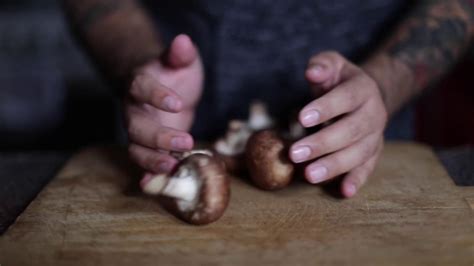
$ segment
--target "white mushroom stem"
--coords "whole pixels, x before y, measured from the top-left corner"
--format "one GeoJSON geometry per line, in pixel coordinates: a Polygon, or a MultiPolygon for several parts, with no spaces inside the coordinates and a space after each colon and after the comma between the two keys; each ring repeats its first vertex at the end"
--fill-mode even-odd
{"type": "Polygon", "coordinates": [[[233,120],[229,122],[228,130],[225,137],[218,140],[215,144],[215,150],[220,154],[231,156],[237,155],[243,153],[247,141],[251,134],[251,130],[247,126],[244,121],[238,120],[233,120]]]}
{"type": "Polygon", "coordinates": [[[247,142],[253,132],[269,128],[273,125],[273,120],[269,115],[265,104],[261,102],[253,102],[250,107],[248,121],[236,120],[232,120],[229,122],[228,129],[224,138],[219,139],[214,145],[214,149],[220,154],[228,156],[235,156],[244,153],[247,142]]]}
{"type": "Polygon", "coordinates": [[[268,112],[265,104],[261,102],[255,102],[250,105],[248,124],[249,128],[254,131],[257,131],[270,128],[273,124],[273,121],[268,112]]]}
{"type": "Polygon", "coordinates": [[[205,149],[197,149],[193,150],[184,152],[172,152],[170,153],[171,155],[172,156],[179,160],[182,160],[194,154],[201,154],[206,155],[212,157],[214,156],[213,152],[209,150],[205,149]]]}
{"type": "Polygon", "coordinates": [[[199,190],[199,183],[196,178],[191,175],[175,177],[169,177],[163,174],[161,175],[156,175],[144,186],[143,191],[150,195],[161,195],[187,201],[193,201],[198,196],[199,190]]]}

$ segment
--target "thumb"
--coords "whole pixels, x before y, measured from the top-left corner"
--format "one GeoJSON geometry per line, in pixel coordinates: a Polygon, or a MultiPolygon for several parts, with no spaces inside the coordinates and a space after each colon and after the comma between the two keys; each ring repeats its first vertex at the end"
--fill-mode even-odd
{"type": "Polygon", "coordinates": [[[314,87],[320,88],[328,90],[337,85],[345,79],[349,77],[351,73],[351,66],[345,58],[339,54],[334,52],[323,52],[316,55],[310,59],[305,75],[308,82],[314,87]]]}
{"type": "Polygon", "coordinates": [[[178,67],[183,67],[187,66],[191,64],[198,58],[198,54],[197,50],[189,36],[184,34],[179,34],[181,35],[176,36],[172,42],[170,46],[169,50],[166,56],[166,63],[171,67],[180,68],[178,67]]]}

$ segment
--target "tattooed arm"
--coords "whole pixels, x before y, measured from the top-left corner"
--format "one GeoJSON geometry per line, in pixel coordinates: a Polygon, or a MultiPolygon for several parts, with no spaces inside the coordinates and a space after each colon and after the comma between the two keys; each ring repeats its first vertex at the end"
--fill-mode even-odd
{"type": "Polygon", "coordinates": [[[129,79],[132,72],[138,67],[154,58],[158,57],[163,51],[163,45],[157,32],[150,20],[136,0],[62,0],[69,19],[75,31],[80,39],[85,45],[88,51],[99,66],[107,75],[115,81],[124,81],[129,79]]]}
{"type": "Polygon", "coordinates": [[[398,28],[393,36],[388,40],[387,44],[364,64],[364,68],[375,80],[379,85],[388,113],[392,114],[413,96],[438,79],[462,56],[471,41],[474,28],[474,1],[470,0],[418,0],[414,9],[398,28]]]}

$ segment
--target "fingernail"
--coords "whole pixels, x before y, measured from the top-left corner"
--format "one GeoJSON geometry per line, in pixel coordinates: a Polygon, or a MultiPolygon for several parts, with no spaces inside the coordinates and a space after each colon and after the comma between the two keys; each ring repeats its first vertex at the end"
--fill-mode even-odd
{"type": "Polygon", "coordinates": [[[323,70],[323,67],[320,65],[316,65],[312,67],[311,70],[310,69],[312,75],[316,75],[316,76],[320,74],[323,70]]]}
{"type": "Polygon", "coordinates": [[[356,186],[354,185],[356,184],[350,183],[346,186],[346,195],[347,197],[351,197],[355,195],[357,190],[356,186]]]}
{"type": "Polygon", "coordinates": [[[173,137],[171,141],[171,145],[173,149],[180,150],[187,150],[192,148],[191,145],[190,141],[185,137],[173,137]]]}
{"type": "Polygon", "coordinates": [[[153,175],[149,173],[147,173],[147,175],[146,173],[142,179],[141,178],[140,185],[143,189],[147,183],[153,178],[153,175]]]}
{"type": "Polygon", "coordinates": [[[325,180],[326,178],[327,172],[328,172],[326,167],[320,166],[310,169],[309,178],[309,182],[314,184],[319,183],[325,180]]]}
{"type": "Polygon", "coordinates": [[[309,110],[302,114],[302,121],[303,126],[308,127],[310,127],[315,125],[318,123],[320,115],[318,111],[314,110],[309,110]]]}
{"type": "Polygon", "coordinates": [[[302,147],[297,147],[293,149],[292,148],[291,154],[292,160],[297,163],[300,162],[306,161],[309,157],[311,153],[311,149],[307,146],[300,146],[302,147]]]}
{"type": "Polygon", "coordinates": [[[163,104],[166,109],[174,111],[179,109],[179,101],[174,98],[176,97],[168,96],[164,98],[163,103],[163,104]]]}

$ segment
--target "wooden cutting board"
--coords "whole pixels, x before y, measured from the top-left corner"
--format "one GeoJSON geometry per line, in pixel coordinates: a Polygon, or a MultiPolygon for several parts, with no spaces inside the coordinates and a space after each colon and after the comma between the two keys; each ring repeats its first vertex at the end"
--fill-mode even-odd
{"type": "Polygon", "coordinates": [[[82,151],[69,162],[0,240],[0,262],[1,266],[20,265],[217,265],[223,264],[244,265],[420,265],[474,265],[474,187],[456,187],[429,148],[411,143],[388,143],[378,167],[365,188],[354,199],[344,200],[333,196],[328,189],[298,181],[286,189],[276,192],[260,191],[244,179],[236,178],[232,179],[232,197],[228,210],[218,222],[207,226],[194,226],[186,224],[164,211],[154,199],[143,196],[137,188],[137,173],[126,159],[125,150],[108,148],[92,148],[82,151]]]}

